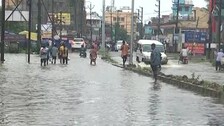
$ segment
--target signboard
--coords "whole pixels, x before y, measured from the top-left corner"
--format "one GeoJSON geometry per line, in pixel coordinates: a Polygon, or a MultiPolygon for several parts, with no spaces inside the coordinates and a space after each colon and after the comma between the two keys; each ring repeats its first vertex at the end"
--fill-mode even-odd
{"type": "Polygon", "coordinates": [[[149,35],[152,34],[152,27],[150,26],[145,26],[145,34],[149,35]]]}
{"type": "Polygon", "coordinates": [[[26,36],[24,35],[10,34],[5,34],[5,41],[14,41],[21,42],[26,41],[26,36]]]}
{"type": "Polygon", "coordinates": [[[70,25],[71,23],[71,18],[70,13],[57,13],[56,15],[57,19],[56,17],[57,21],[58,19],[57,23],[60,23],[60,18],[61,18],[63,26],[64,25],[70,25]]]}
{"type": "Polygon", "coordinates": [[[9,19],[6,21],[28,21],[29,19],[29,11],[19,11],[21,12],[17,11],[14,11],[14,12],[11,10],[6,10],[5,13],[5,19],[9,19]],[[9,14],[13,13],[12,14],[12,15],[9,14]]]}
{"type": "Polygon", "coordinates": [[[201,43],[185,43],[184,46],[188,48],[192,53],[196,54],[200,54],[204,55],[205,47],[205,45],[201,43]]]}
{"type": "Polygon", "coordinates": [[[186,31],[184,32],[185,34],[185,42],[198,42],[202,43],[206,42],[208,34],[207,32],[202,32],[190,31],[186,31]]]}

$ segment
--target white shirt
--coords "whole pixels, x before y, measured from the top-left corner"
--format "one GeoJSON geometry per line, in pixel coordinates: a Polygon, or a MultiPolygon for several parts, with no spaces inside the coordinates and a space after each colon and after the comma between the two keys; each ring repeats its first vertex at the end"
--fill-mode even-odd
{"type": "Polygon", "coordinates": [[[216,61],[221,61],[222,57],[224,57],[224,53],[222,52],[218,52],[217,55],[216,61]]]}
{"type": "Polygon", "coordinates": [[[182,49],[181,52],[182,56],[185,56],[183,57],[188,56],[188,50],[186,49],[182,49]]]}

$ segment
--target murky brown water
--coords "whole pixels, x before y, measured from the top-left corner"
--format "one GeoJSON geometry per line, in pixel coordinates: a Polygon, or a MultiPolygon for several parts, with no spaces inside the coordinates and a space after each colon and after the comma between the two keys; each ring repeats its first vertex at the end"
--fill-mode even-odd
{"type": "Polygon", "coordinates": [[[32,62],[30,65],[25,63],[25,55],[6,55],[6,63],[0,67],[0,103],[0,126],[75,126],[104,126],[108,125],[121,126],[206,126],[212,126],[216,125],[222,126],[224,123],[224,108],[222,104],[217,104],[215,99],[200,96],[191,92],[182,90],[167,84],[161,82],[159,86],[153,86],[152,79],[118,68],[99,60],[97,66],[90,66],[88,57],[87,59],[79,58],[76,54],[71,54],[71,60],[68,65],[50,65],[46,67],[40,67],[38,57],[34,56],[31,57],[32,62]]]}

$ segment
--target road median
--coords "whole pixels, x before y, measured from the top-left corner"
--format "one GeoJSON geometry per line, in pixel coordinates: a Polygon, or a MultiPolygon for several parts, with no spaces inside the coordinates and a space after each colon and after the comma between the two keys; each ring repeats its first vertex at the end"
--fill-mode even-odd
{"type": "MultiPolygon", "coordinates": [[[[224,99],[224,88],[223,86],[219,84],[214,82],[210,82],[205,80],[199,80],[199,77],[195,77],[194,73],[193,73],[191,78],[189,78],[185,75],[181,76],[173,75],[167,75],[161,72],[160,73],[158,77],[159,79],[160,80],[168,84],[171,84],[178,87],[198,93],[204,96],[208,96],[224,99]]],[[[147,67],[144,67],[144,65],[127,65],[124,69],[132,71],[141,75],[152,77],[152,73],[151,68],[147,67]]],[[[100,58],[110,63],[114,66],[118,67],[123,68],[123,65],[119,64],[118,62],[111,58],[109,54],[108,54],[103,57],[100,58]]]]}

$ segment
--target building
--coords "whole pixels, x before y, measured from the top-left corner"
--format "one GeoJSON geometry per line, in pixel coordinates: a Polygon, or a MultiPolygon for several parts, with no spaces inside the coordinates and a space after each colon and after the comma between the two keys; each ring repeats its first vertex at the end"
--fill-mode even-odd
{"type": "Polygon", "coordinates": [[[88,13],[87,12],[86,19],[86,34],[87,38],[91,41],[91,38],[93,42],[94,41],[98,41],[102,38],[99,37],[102,35],[100,35],[102,23],[101,19],[102,20],[98,13],[94,12],[90,13],[92,14],[88,13]],[[92,34],[92,37],[91,36],[92,34]]]}
{"type": "MultiPolygon", "coordinates": [[[[123,7],[119,10],[112,11],[108,10],[107,10],[105,14],[105,21],[107,24],[111,24],[113,26],[116,24],[114,23],[119,23],[120,27],[126,30],[129,36],[130,34],[131,36],[131,16],[132,16],[131,12],[131,8],[127,7],[123,7]]],[[[136,33],[137,29],[137,13],[134,13],[134,33],[136,33]]]]}
{"type": "MultiPolygon", "coordinates": [[[[69,15],[70,19],[69,20],[70,23],[65,24],[62,26],[64,30],[68,31],[70,34],[71,32],[75,35],[77,35],[81,36],[85,34],[86,17],[86,13],[84,5],[85,5],[85,0],[54,0],[54,2],[53,4],[51,0],[44,0],[42,4],[41,5],[41,24],[51,23],[51,19],[49,22],[49,14],[53,14],[51,13],[54,12],[54,15],[59,17],[61,16],[58,16],[60,12],[64,15],[69,15]],[[53,9],[52,7],[54,7],[54,11],[53,9]]],[[[37,7],[38,0],[33,0],[32,3],[32,13],[33,17],[32,18],[32,22],[34,25],[37,24],[38,14],[38,5],[37,7]]],[[[59,27],[56,21],[55,27],[58,29],[60,26],[59,27]]]]}
{"type": "MultiPolygon", "coordinates": [[[[194,11],[193,10],[194,5],[192,0],[179,0],[179,15],[178,15],[180,20],[190,20],[192,15],[193,15],[194,11]]],[[[174,0],[173,2],[172,11],[172,18],[175,19],[176,19],[177,13],[178,0],[174,0]]]]}

